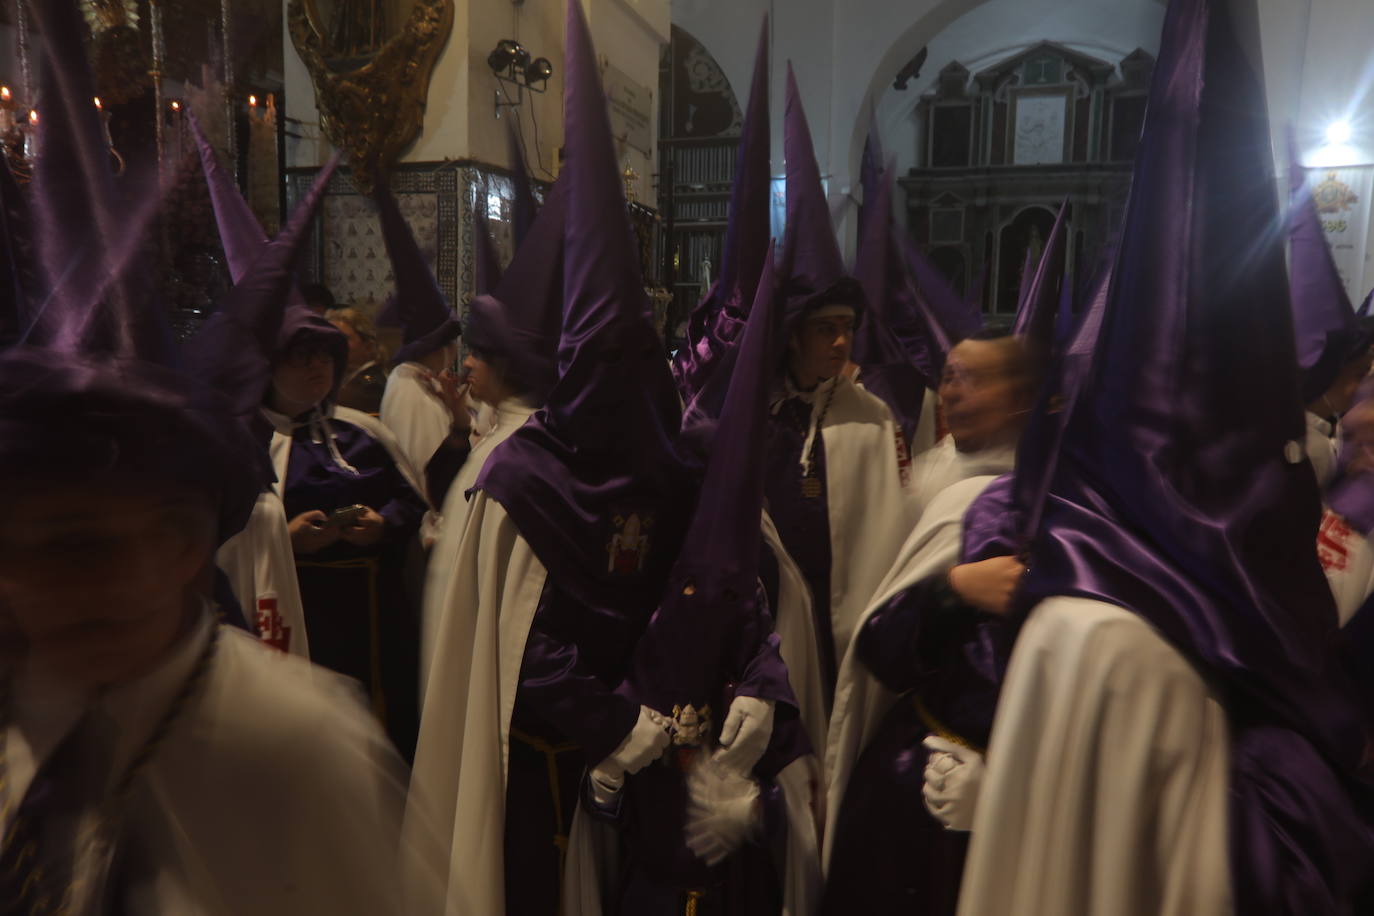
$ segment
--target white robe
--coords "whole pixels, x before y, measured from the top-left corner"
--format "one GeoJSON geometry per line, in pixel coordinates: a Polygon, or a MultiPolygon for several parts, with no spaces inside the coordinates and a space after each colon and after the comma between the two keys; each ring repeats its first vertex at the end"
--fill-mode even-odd
{"type": "Polygon", "coordinates": [[[525,422],[536,408],[516,398],[511,398],[479,414],[479,427],[474,429],[474,446],[450,486],[440,515],[441,523],[436,526],[437,537],[431,549],[427,567],[422,613],[420,667],[421,709],[441,620],[454,605],[450,585],[466,526],[469,503],[466,493],[473,487],[493,450],[525,422]]]}
{"type": "Polygon", "coordinates": [[[405,362],[396,366],[389,375],[380,406],[380,421],[392,432],[411,465],[418,473],[423,474],[430,460],[451,431],[452,419],[449,410],[430,388],[429,383],[432,374],[426,367],[414,362],[405,362]]]}
{"type": "Polygon", "coordinates": [[[250,625],[264,642],[295,655],[309,658],[305,620],[288,526],[278,480],[271,488],[260,494],[245,528],[226,541],[217,552],[216,562],[225,573],[250,625]]]}
{"type": "Polygon", "coordinates": [[[1330,422],[1307,410],[1306,415],[1306,431],[1305,448],[1316,475],[1319,487],[1324,491],[1336,473],[1338,443],[1340,432],[1338,424],[1334,429],[1330,422]]]}
{"type": "Polygon", "coordinates": [[[885,403],[842,376],[821,429],[825,453],[827,497],[831,547],[830,615],[837,659],[843,659],[856,625],[919,517],[909,484],[910,461],[901,432],[885,403]]]}
{"type": "Polygon", "coordinates": [[[1317,553],[1330,586],[1337,609],[1339,625],[1343,626],[1353,618],[1374,591],[1374,542],[1351,528],[1345,520],[1328,508],[1324,512],[1317,539],[1317,553]]]}
{"type": "Polygon", "coordinates": [[[973,452],[961,452],[955,446],[952,436],[946,435],[929,450],[914,459],[911,472],[913,498],[917,507],[918,516],[937,495],[954,483],[971,477],[1007,473],[1014,464],[1015,446],[1001,446],[973,452]]]}
{"type": "Polygon", "coordinates": [[[1218,696],[1186,659],[1138,616],[1113,605],[1080,598],[1055,597],[1033,609],[1015,645],[993,728],[961,891],[959,916],[1099,916],[1222,916],[1232,911],[1228,849],[1229,727],[1218,696]]]}
{"type": "MultiPolygon", "coordinates": [[[[827,809],[822,863],[828,868],[838,816],[855,764],[897,697],[873,676],[851,645],[840,666],[826,745],[827,809]]],[[[964,516],[968,507],[996,477],[982,476],[957,482],[933,499],[915,529],[903,545],[889,575],[859,620],[859,626],[894,595],[932,576],[946,572],[959,562],[964,516]]]]}
{"type": "MultiPolygon", "coordinates": [[[[401,882],[401,860],[414,848],[397,845],[405,791],[405,768],[349,682],[264,646],[239,631],[223,627],[204,682],[134,782],[123,822],[121,848],[131,855],[126,913],[154,916],[298,916],[302,914],[426,914],[435,912],[435,881],[420,869],[410,869],[410,884],[401,882]]],[[[156,668],[131,683],[107,690],[96,701],[117,729],[110,771],[120,773],[155,725],[201,654],[211,627],[204,619],[156,668]]],[[[15,721],[6,736],[8,746],[27,762],[19,774],[24,785],[92,700],[54,690],[53,681],[24,672],[16,679],[15,721]]],[[[411,842],[427,841],[418,828],[411,842]]]]}
{"type": "MultiPolygon", "coordinates": [[[[421,875],[434,871],[447,875],[446,913],[455,916],[504,913],[504,873],[503,842],[511,722],[525,645],[546,580],[546,571],[501,505],[479,490],[470,501],[447,592],[452,603],[440,619],[427,691],[433,698],[423,712],[406,816],[406,834],[414,824],[422,839],[432,828],[439,838],[439,859],[421,865],[421,875]]],[[[814,909],[819,892],[815,834],[809,811],[809,762],[800,759],[779,774],[789,825],[787,873],[784,877],[785,914],[803,916],[814,909]]],[[[579,807],[574,817],[564,870],[564,916],[600,916],[600,882],[607,871],[608,826],[591,820],[579,807]]]]}

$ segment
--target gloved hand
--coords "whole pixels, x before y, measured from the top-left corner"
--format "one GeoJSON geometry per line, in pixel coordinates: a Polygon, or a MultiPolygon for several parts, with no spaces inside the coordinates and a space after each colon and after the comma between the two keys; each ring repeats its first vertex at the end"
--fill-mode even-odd
{"type": "Polygon", "coordinates": [[[593,778],[599,777],[605,785],[617,785],[623,782],[623,775],[636,773],[663,754],[670,741],[669,720],[654,710],[641,705],[638,718],[631,731],[611,754],[593,768],[593,778]]]}
{"type": "Polygon", "coordinates": [[[949,830],[964,831],[971,830],[986,763],[982,754],[932,734],[924,738],[923,745],[931,751],[924,773],[923,797],[928,811],[949,830]]]}
{"type": "Polygon", "coordinates": [[[757,830],[760,819],[758,805],[759,791],[757,783],[750,777],[732,768],[720,766],[714,757],[702,760],[688,772],[688,808],[685,832],[687,845],[695,854],[709,865],[717,865],[738,848],[757,830]]]}
{"type": "Polygon", "coordinates": [[[771,738],[775,702],[748,696],[738,696],[732,701],[718,741],[722,747],[713,754],[713,761],[719,765],[743,775],[748,775],[763,755],[771,738]]]}
{"type": "Polygon", "coordinates": [[[624,785],[624,774],[618,775],[598,767],[591,770],[589,774],[589,783],[593,802],[603,810],[615,810],[619,794],[624,785]]]}

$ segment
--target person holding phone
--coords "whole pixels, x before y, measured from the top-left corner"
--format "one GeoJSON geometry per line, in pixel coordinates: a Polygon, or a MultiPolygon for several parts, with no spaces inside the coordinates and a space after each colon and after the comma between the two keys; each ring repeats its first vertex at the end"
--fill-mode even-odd
{"type": "Polygon", "coordinates": [[[374,418],[333,403],[347,362],[347,338],[327,321],[299,306],[287,310],[272,362],[272,378],[262,411],[273,427],[272,455],[286,512],[313,661],[359,680],[403,755],[413,753],[418,714],[413,678],[418,655],[418,620],[407,600],[402,577],[406,550],[428,507],[416,476],[390,431],[374,418]]]}

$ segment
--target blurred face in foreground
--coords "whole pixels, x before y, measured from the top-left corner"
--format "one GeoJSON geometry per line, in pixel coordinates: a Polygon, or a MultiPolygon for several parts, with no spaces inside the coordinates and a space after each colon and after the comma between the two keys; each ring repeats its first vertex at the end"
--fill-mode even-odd
{"type": "Polygon", "coordinates": [[[126,472],[78,479],[14,479],[2,487],[6,511],[0,514],[0,643],[8,654],[17,654],[82,687],[96,687],[123,683],[151,669],[174,643],[201,601],[201,582],[215,546],[215,513],[205,496],[182,486],[126,472]]]}
{"type": "Polygon", "coordinates": [[[1033,404],[1035,386],[1029,358],[1018,340],[1009,336],[987,340],[965,340],[952,349],[946,361],[939,390],[946,422],[957,449],[963,452],[979,451],[991,447],[1015,445],[1033,404]]]}

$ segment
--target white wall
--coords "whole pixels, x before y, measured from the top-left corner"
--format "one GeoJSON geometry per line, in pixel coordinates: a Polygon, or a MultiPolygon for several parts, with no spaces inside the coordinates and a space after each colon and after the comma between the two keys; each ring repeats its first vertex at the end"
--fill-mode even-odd
{"type": "MultiPolygon", "coordinates": [[[[545,93],[526,92],[518,114],[530,164],[537,177],[550,181],[557,174],[557,154],[562,142],[563,40],[565,9],[563,0],[528,0],[518,5],[509,0],[456,0],[453,33],[437,60],[430,86],[423,131],[401,159],[412,162],[470,159],[501,167],[511,167],[505,122],[515,113],[504,107],[499,121],[494,113],[498,81],[487,66],[487,56],[501,38],[516,38],[532,55],[547,57],[555,68],[545,93]]],[[[597,54],[643,86],[657,92],[660,48],[669,40],[669,0],[583,0],[597,54]]],[[[307,124],[293,126],[294,132],[318,135],[318,117],[308,73],[291,44],[289,34],[284,34],[287,106],[287,115],[307,124]]],[[[288,165],[318,165],[329,155],[325,143],[294,142],[288,145],[288,165]]],[[[640,176],[638,191],[641,200],[652,200],[653,161],[632,150],[626,156],[640,176]]],[[[656,126],[658,101],[655,97],[652,118],[656,126]]]]}
{"type": "MultiPolygon", "coordinates": [[[[716,0],[672,0],[673,22],[696,37],[717,60],[740,98],[747,94],[758,18],[771,10],[772,98],[775,176],[782,172],[781,135],[783,84],[787,59],[793,61],[815,141],[817,155],[844,238],[852,237],[852,201],[866,129],[868,100],[875,97],[886,143],[904,168],[914,160],[915,134],[903,115],[946,63],[956,58],[976,69],[1041,38],[1055,40],[1098,57],[1118,58],[1138,46],[1156,52],[1165,0],[716,0]],[[894,75],[921,47],[931,48],[920,78],[902,94],[889,89],[894,75]]],[[[1306,151],[1318,147],[1326,125],[1341,113],[1355,121],[1354,159],[1374,163],[1374,4],[1369,0],[1259,0],[1271,119],[1280,133],[1284,123],[1294,123],[1306,151]]]]}

